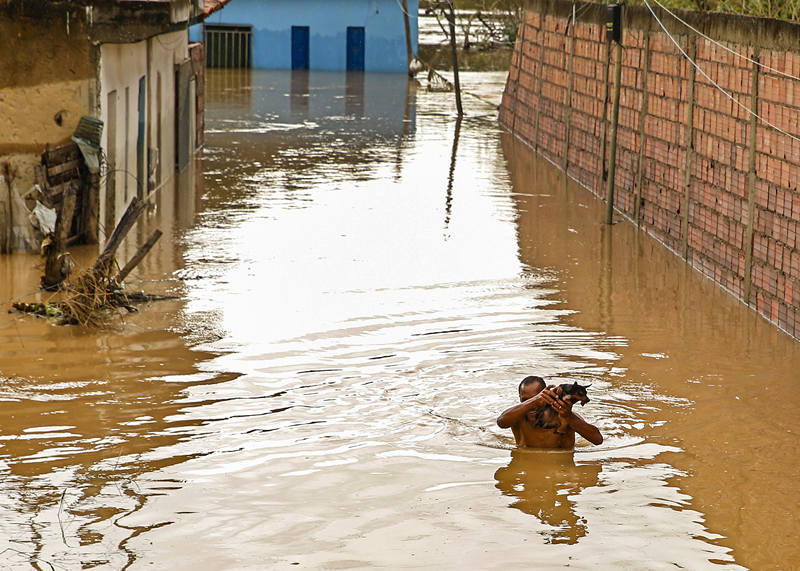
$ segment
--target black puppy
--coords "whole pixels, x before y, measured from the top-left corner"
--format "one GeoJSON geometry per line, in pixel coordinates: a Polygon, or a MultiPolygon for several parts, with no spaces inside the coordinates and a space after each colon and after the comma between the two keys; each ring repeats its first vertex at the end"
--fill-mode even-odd
{"type": "MultiPolygon", "coordinates": [[[[563,434],[567,432],[568,426],[566,418],[559,417],[558,413],[552,406],[548,405],[540,410],[536,416],[536,426],[547,429],[555,429],[556,433],[563,434]]],[[[553,389],[557,396],[566,402],[574,404],[578,402],[583,406],[590,401],[587,395],[587,390],[591,385],[583,386],[575,382],[571,384],[567,383],[561,384],[553,389]]]]}

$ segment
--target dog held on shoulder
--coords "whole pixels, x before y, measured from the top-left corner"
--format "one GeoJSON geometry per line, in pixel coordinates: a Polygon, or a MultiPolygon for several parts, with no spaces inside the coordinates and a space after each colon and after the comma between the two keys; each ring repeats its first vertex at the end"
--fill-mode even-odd
{"type": "Polygon", "coordinates": [[[521,381],[518,388],[520,403],[505,410],[497,419],[497,423],[500,428],[511,428],[518,447],[568,449],[574,448],[576,433],[597,446],[603,442],[603,438],[598,428],[587,422],[572,410],[574,404],[579,403],[583,406],[590,401],[586,389],[590,387],[580,385],[576,382],[548,386],[542,377],[536,376],[528,376],[521,381]]]}

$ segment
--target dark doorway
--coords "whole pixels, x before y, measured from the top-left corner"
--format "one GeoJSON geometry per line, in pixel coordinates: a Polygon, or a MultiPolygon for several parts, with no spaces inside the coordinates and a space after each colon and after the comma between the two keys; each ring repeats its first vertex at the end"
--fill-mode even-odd
{"type": "Polygon", "coordinates": [[[291,69],[309,69],[310,30],[308,26],[292,26],[292,33],[291,38],[292,46],[291,59],[291,69]]]}
{"type": "Polygon", "coordinates": [[[139,81],[138,88],[138,120],[137,143],[137,194],[140,199],[143,199],[145,194],[145,184],[147,177],[147,170],[145,148],[146,90],[146,77],[142,76],[139,81]]]}
{"type": "Polygon", "coordinates": [[[116,224],[116,207],[117,151],[117,91],[114,90],[107,94],[107,130],[106,161],[109,169],[106,178],[106,189],[104,231],[107,238],[109,236],[116,224]]]}
{"type": "Polygon", "coordinates": [[[347,27],[347,56],[346,69],[349,71],[364,71],[365,53],[365,27],[347,27]]]}

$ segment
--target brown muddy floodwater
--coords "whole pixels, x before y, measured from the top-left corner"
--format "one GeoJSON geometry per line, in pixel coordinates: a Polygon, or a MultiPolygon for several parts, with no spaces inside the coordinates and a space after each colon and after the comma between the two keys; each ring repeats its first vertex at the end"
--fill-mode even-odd
{"type": "MultiPolygon", "coordinates": [[[[798,564],[798,416],[794,391],[799,381],[800,347],[625,222],[606,228],[601,204],[498,130],[495,109],[467,96],[467,117],[457,126],[451,96],[407,87],[403,76],[272,73],[207,73],[207,143],[203,162],[159,193],[138,234],[160,227],[166,234],[138,270],[129,287],[176,294],[181,299],[153,304],[100,332],[60,326],[3,311],[0,321],[0,568],[215,569],[316,568],[622,569],[795,568],[798,564]],[[530,374],[593,383],[584,416],[599,426],[607,440],[596,448],[581,440],[573,452],[513,451],[511,435],[495,426],[498,413],[515,402],[517,381],[530,374]]],[[[0,256],[0,301],[27,295],[37,287],[36,256],[0,256]]],[[[498,100],[504,74],[463,74],[468,90],[498,100]]]]}

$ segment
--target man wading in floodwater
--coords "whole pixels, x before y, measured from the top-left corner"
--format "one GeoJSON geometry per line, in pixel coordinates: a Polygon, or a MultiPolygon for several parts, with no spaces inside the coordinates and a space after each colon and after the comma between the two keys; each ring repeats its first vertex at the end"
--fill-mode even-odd
{"type": "Polygon", "coordinates": [[[522,380],[519,386],[520,403],[504,411],[497,419],[497,423],[500,428],[512,428],[517,446],[521,447],[570,449],[574,447],[576,432],[595,445],[603,443],[603,437],[596,427],[588,423],[571,410],[572,404],[561,399],[553,392],[554,386],[547,387],[544,380],[537,376],[528,376],[522,380]],[[548,405],[553,407],[561,418],[566,418],[568,427],[565,433],[561,434],[554,428],[543,428],[537,425],[537,414],[548,405]]]}

